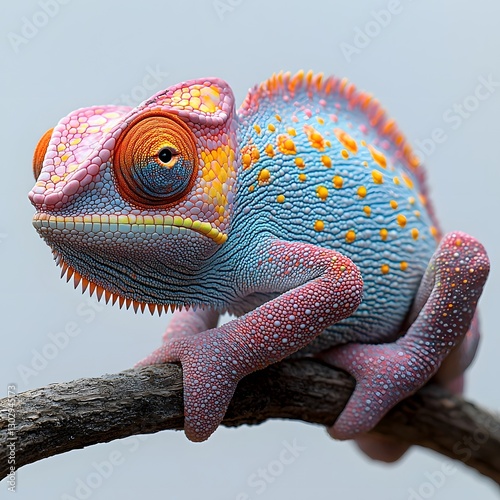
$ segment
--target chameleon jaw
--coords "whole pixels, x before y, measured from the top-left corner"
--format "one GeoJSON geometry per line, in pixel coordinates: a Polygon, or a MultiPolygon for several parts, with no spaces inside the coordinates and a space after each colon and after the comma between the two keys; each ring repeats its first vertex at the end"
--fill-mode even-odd
{"type": "Polygon", "coordinates": [[[60,216],[56,216],[41,212],[34,214],[33,225],[38,231],[47,230],[72,231],[80,233],[118,233],[125,236],[130,233],[143,234],[179,234],[187,230],[196,232],[208,237],[218,244],[223,244],[227,239],[227,235],[207,222],[195,221],[189,218],[155,215],[157,216],[124,215],[60,216]]]}

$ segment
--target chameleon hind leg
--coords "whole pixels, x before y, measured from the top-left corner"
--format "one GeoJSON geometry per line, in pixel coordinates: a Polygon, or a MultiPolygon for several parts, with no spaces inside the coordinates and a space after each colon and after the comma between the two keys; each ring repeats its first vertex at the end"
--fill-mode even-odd
{"type": "Polygon", "coordinates": [[[285,358],[308,344],[328,326],[349,316],[355,311],[361,301],[363,284],[359,270],[350,259],[335,251],[311,245],[266,239],[252,256],[253,275],[261,288],[252,291],[281,294],[246,314],[219,327],[209,329],[190,335],[179,335],[172,330],[163,346],[140,364],[180,361],[183,369],[185,430],[187,437],[193,441],[202,441],[208,438],[221,422],[238,383],[244,376],[285,358]]]}
{"type": "MultiPolygon", "coordinates": [[[[330,431],[331,436],[340,439],[355,438],[373,428],[388,410],[400,401],[416,391],[435,375],[444,360],[454,348],[461,344],[468,331],[474,316],[475,310],[489,271],[489,261],[483,246],[475,239],[463,233],[455,232],[444,237],[432,258],[421,283],[410,317],[411,324],[405,334],[394,343],[382,344],[348,344],[331,349],[321,356],[324,360],[351,373],[356,378],[356,388],[346,406],[330,431]]],[[[471,334],[472,344],[477,333],[473,330],[471,334]]]]}
{"type": "MultiPolygon", "coordinates": [[[[464,372],[471,362],[474,357],[479,342],[480,334],[478,316],[476,312],[470,328],[467,332],[461,344],[456,346],[450,354],[445,359],[433,379],[438,384],[448,389],[451,393],[459,395],[463,394],[464,384],[464,372]]],[[[394,462],[401,458],[411,446],[391,437],[369,433],[365,433],[355,438],[357,446],[368,456],[373,459],[388,463],[394,462]]],[[[333,427],[326,430],[333,435],[333,427]]]]}

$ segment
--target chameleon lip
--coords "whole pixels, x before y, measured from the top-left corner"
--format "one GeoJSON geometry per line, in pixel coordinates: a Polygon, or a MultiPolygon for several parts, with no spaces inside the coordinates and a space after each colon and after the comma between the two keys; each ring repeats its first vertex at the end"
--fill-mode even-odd
{"type": "Polygon", "coordinates": [[[190,230],[208,237],[218,244],[224,243],[227,239],[227,235],[214,228],[209,222],[194,221],[188,218],[182,218],[178,216],[142,216],[130,215],[126,216],[106,215],[78,216],[57,216],[39,212],[33,216],[33,226],[38,230],[42,229],[74,231],[88,233],[117,233],[126,234],[130,233],[141,234],[181,234],[190,230]]]}

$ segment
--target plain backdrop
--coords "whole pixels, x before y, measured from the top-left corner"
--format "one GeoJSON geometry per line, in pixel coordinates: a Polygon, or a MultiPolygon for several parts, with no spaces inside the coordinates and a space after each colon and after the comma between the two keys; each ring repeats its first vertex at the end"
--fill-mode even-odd
{"type": "MultiPolygon", "coordinates": [[[[59,382],[117,372],[130,367],[156,347],[168,320],[105,306],[96,308],[96,302],[60,279],[48,248],[31,226],[33,210],[26,196],[32,185],[31,160],[34,147],[44,131],[73,109],[96,104],[138,102],[153,93],[185,79],[214,75],[229,81],[240,103],[249,87],[280,70],[311,69],[346,77],[377,96],[426,160],[432,195],[445,230],[462,229],[482,240],[492,259],[492,273],[481,302],[483,338],[478,356],[468,374],[467,397],[491,409],[500,409],[500,394],[498,389],[500,341],[495,313],[500,289],[500,241],[498,231],[500,169],[499,161],[500,61],[500,3],[496,0],[371,1],[223,0],[162,1],[26,0],[4,3],[0,20],[1,81],[0,278],[1,343],[0,394],[6,397],[8,383],[16,384],[19,391],[59,382]],[[53,339],[66,330],[74,335],[56,348],[53,339]]],[[[206,444],[192,444],[179,432],[168,431],[141,438],[131,438],[60,455],[20,469],[17,476],[17,496],[10,496],[5,480],[0,485],[0,498],[33,499],[119,499],[152,498],[179,499],[384,499],[495,499],[499,492],[492,482],[465,466],[416,447],[394,466],[375,463],[363,457],[352,443],[333,442],[320,427],[297,422],[275,421],[258,426],[218,430],[206,444]],[[283,451],[292,446],[294,454],[283,451]]]]}

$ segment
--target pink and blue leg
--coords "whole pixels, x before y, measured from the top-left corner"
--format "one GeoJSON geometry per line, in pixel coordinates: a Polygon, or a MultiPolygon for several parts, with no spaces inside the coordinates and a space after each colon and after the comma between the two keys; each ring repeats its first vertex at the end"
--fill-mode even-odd
{"type": "MultiPolygon", "coordinates": [[[[478,315],[476,313],[472,321],[472,323],[461,344],[456,346],[444,360],[433,379],[437,383],[446,388],[455,394],[462,394],[464,387],[464,372],[471,363],[478,346],[480,335],[478,315]]],[[[355,438],[356,443],[361,450],[371,458],[385,462],[394,462],[403,456],[410,446],[390,437],[380,435],[365,433],[355,438]]],[[[329,431],[333,435],[333,427],[329,431]]]]}
{"type": "Polygon", "coordinates": [[[258,283],[267,282],[262,292],[284,292],[277,297],[245,315],[219,327],[186,336],[172,335],[162,347],[148,358],[149,362],[178,361],[182,362],[184,385],[185,431],[191,441],[202,441],[208,438],[221,422],[239,380],[246,375],[283,359],[306,345],[330,325],[352,314],[358,306],[362,297],[362,280],[359,270],[350,259],[334,251],[310,245],[275,241],[267,244],[257,257],[255,273],[259,278],[258,283]]]}
{"type": "MultiPolygon", "coordinates": [[[[489,261],[483,246],[471,236],[458,232],[448,234],[443,238],[430,263],[423,279],[410,317],[412,321],[406,333],[394,343],[373,345],[350,344],[329,350],[323,357],[326,361],[351,373],[356,379],[356,388],[344,410],[330,431],[335,438],[342,439],[356,438],[374,427],[384,414],[398,402],[415,392],[436,373],[447,356],[456,348],[460,354],[460,344],[465,340],[464,349],[474,350],[477,337],[477,328],[475,324],[470,328],[478,301],[489,271],[489,261]]],[[[360,443],[365,448],[372,446],[362,437],[360,443]]]]}

